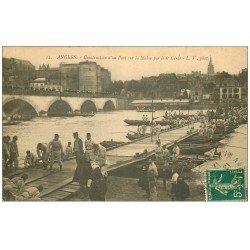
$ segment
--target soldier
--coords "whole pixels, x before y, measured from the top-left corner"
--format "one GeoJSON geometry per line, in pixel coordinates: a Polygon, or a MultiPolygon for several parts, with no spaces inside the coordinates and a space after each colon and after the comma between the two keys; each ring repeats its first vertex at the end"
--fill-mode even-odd
{"type": "Polygon", "coordinates": [[[36,162],[37,160],[35,155],[28,150],[26,151],[26,155],[24,163],[24,167],[27,168],[29,167],[34,168],[36,164],[36,162]]]}
{"type": "Polygon", "coordinates": [[[59,136],[60,135],[56,134],[54,135],[54,139],[50,142],[48,147],[50,154],[50,169],[51,171],[55,160],[57,160],[60,167],[60,172],[62,169],[62,160],[61,160],[63,153],[63,149],[61,141],[59,140],[59,136]]]}
{"type": "Polygon", "coordinates": [[[43,168],[46,169],[48,164],[49,154],[49,152],[48,145],[44,143],[42,144],[43,143],[38,143],[37,146],[37,151],[38,161],[41,160],[43,165],[43,168]]]}
{"type": "Polygon", "coordinates": [[[17,169],[18,167],[18,158],[19,154],[17,142],[18,138],[17,136],[16,137],[15,135],[10,143],[10,158],[9,163],[11,168],[13,168],[13,162],[14,164],[14,168],[17,169]]]}
{"type": "Polygon", "coordinates": [[[85,141],[85,155],[88,160],[93,161],[94,159],[94,144],[96,144],[92,141],[91,136],[91,134],[89,133],[86,134],[87,139],[85,141]]]}
{"type": "Polygon", "coordinates": [[[76,157],[76,161],[77,165],[79,164],[80,160],[82,157],[84,151],[83,148],[83,143],[81,139],[79,137],[78,132],[74,132],[73,134],[74,140],[75,138],[73,150],[74,154],[76,157]]]}

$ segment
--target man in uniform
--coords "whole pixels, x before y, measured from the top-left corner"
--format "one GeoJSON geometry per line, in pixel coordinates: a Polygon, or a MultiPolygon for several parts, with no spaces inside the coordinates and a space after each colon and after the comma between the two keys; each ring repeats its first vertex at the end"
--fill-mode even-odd
{"type": "Polygon", "coordinates": [[[62,169],[62,162],[61,158],[63,154],[63,147],[61,141],[59,139],[59,135],[55,133],[54,138],[49,144],[48,149],[49,147],[50,157],[50,169],[51,171],[55,160],[57,160],[60,167],[60,172],[62,169]]]}
{"type": "Polygon", "coordinates": [[[84,151],[83,150],[83,143],[81,139],[79,137],[78,132],[74,132],[73,134],[74,140],[75,138],[73,150],[74,154],[76,157],[76,161],[77,165],[78,165],[82,157],[84,151]]]}
{"type": "Polygon", "coordinates": [[[156,143],[155,153],[156,159],[157,161],[162,160],[163,160],[163,148],[162,148],[160,140],[157,140],[156,143]]]}
{"type": "Polygon", "coordinates": [[[37,152],[38,160],[41,160],[43,165],[43,168],[46,169],[48,164],[49,152],[48,145],[44,143],[42,144],[43,143],[38,143],[37,146],[37,152]]]}
{"type": "Polygon", "coordinates": [[[93,161],[94,159],[94,144],[96,144],[92,141],[91,136],[91,134],[89,133],[86,134],[87,139],[85,141],[85,155],[88,160],[93,161]]]}
{"type": "Polygon", "coordinates": [[[173,160],[177,160],[179,157],[180,153],[180,149],[176,141],[174,144],[174,146],[172,152],[172,158],[173,160]]]}
{"type": "Polygon", "coordinates": [[[16,137],[15,135],[10,143],[10,158],[9,162],[11,169],[13,166],[13,162],[14,164],[14,168],[17,169],[18,167],[18,158],[19,154],[17,142],[18,138],[17,136],[16,137]]]}
{"type": "Polygon", "coordinates": [[[26,152],[25,162],[24,160],[24,167],[26,168],[30,168],[28,167],[34,168],[36,166],[36,162],[37,160],[35,155],[28,150],[26,152]]]}
{"type": "Polygon", "coordinates": [[[106,163],[106,148],[99,144],[94,144],[94,159],[97,163],[98,161],[99,166],[101,167],[105,165],[106,163]]]}

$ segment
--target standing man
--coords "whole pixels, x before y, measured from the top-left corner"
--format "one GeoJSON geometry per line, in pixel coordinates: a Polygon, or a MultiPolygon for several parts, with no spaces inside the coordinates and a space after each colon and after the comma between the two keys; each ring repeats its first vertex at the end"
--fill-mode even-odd
{"type": "Polygon", "coordinates": [[[157,188],[156,183],[157,185],[157,179],[158,173],[157,168],[154,162],[150,159],[149,161],[149,165],[147,174],[149,185],[150,198],[148,199],[151,201],[156,201],[157,199],[157,188]]]}
{"type": "Polygon", "coordinates": [[[106,148],[99,144],[94,144],[94,159],[99,165],[101,167],[105,165],[107,160],[106,157],[106,148]]]}
{"type": "Polygon", "coordinates": [[[141,127],[142,127],[142,134],[145,135],[146,133],[147,127],[145,121],[141,127]]]}
{"type": "Polygon", "coordinates": [[[92,172],[87,183],[87,187],[89,188],[89,196],[91,201],[105,201],[105,197],[107,190],[107,176],[104,176],[102,173],[99,165],[95,163],[93,163],[92,166],[92,172]]]}
{"type": "Polygon", "coordinates": [[[172,152],[172,159],[175,160],[173,161],[178,160],[180,153],[180,149],[176,141],[174,144],[174,146],[172,152]]]}
{"type": "Polygon", "coordinates": [[[157,139],[156,144],[157,145],[155,151],[156,161],[160,161],[163,160],[163,148],[162,148],[160,140],[158,140],[157,139]]]}
{"type": "Polygon", "coordinates": [[[10,156],[10,151],[9,138],[11,137],[7,136],[4,136],[3,139],[3,157],[4,163],[3,167],[4,167],[6,171],[8,167],[7,164],[9,162],[10,156]]]}
{"type": "Polygon", "coordinates": [[[83,143],[81,139],[79,137],[78,132],[74,132],[73,134],[74,140],[75,138],[73,150],[74,154],[76,157],[76,161],[77,165],[79,164],[82,157],[84,151],[83,150],[83,143]]]}
{"type": "Polygon", "coordinates": [[[92,141],[91,136],[91,134],[89,133],[86,134],[87,139],[85,141],[85,155],[88,160],[93,161],[94,159],[94,144],[96,144],[92,141]]]}
{"type": "Polygon", "coordinates": [[[62,162],[63,148],[61,141],[59,139],[59,135],[55,133],[54,138],[49,144],[48,149],[49,147],[50,157],[50,169],[51,171],[55,160],[57,160],[60,167],[60,172],[62,169],[62,162]]]}
{"type": "Polygon", "coordinates": [[[188,196],[190,196],[190,190],[188,184],[184,181],[183,177],[179,176],[178,175],[177,182],[177,183],[174,188],[173,191],[175,198],[176,201],[185,201],[188,196]]]}
{"type": "Polygon", "coordinates": [[[161,126],[159,123],[157,125],[156,123],[155,130],[157,140],[159,140],[161,131],[161,126]]]}
{"type": "Polygon", "coordinates": [[[37,145],[37,151],[38,161],[41,160],[42,160],[43,168],[46,169],[48,165],[49,153],[48,145],[44,143],[45,144],[39,143],[37,145]]]}
{"type": "Polygon", "coordinates": [[[10,163],[10,168],[13,168],[13,162],[14,164],[14,168],[17,169],[18,167],[18,158],[19,154],[17,142],[18,138],[17,136],[14,136],[11,142],[10,143],[10,158],[9,165],[10,163]]]}

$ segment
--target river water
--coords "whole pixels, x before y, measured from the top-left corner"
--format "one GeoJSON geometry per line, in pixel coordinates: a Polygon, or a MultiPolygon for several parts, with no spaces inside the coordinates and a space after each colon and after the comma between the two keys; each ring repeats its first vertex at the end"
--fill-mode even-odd
{"type": "MultiPolygon", "coordinates": [[[[55,133],[59,134],[64,147],[66,147],[68,141],[73,143],[73,132],[78,132],[81,139],[85,140],[87,132],[90,132],[94,141],[98,143],[104,140],[128,141],[126,135],[129,130],[136,131],[137,128],[133,126],[128,126],[123,120],[127,118],[130,119],[141,119],[142,115],[144,114],[148,115],[149,119],[151,118],[151,113],[139,113],[134,110],[127,110],[123,111],[99,112],[93,117],[37,117],[30,121],[23,122],[17,125],[11,126],[3,126],[3,134],[11,136],[17,135],[18,137],[19,154],[21,159],[25,157],[25,151],[28,150],[35,153],[37,143],[41,142],[43,143],[47,143],[52,140],[55,133]]],[[[240,138],[242,143],[246,146],[247,135],[247,125],[241,127],[235,137],[233,137],[226,142],[228,144],[231,139],[234,144],[237,139],[237,147],[240,138]],[[243,143],[244,139],[246,143],[243,143]]],[[[241,156],[243,151],[246,159],[246,150],[232,147],[228,150],[236,151],[241,156]]],[[[164,111],[156,111],[153,117],[160,117],[164,115],[164,111]]],[[[198,110],[185,111],[184,109],[183,113],[195,114],[198,110]]]]}

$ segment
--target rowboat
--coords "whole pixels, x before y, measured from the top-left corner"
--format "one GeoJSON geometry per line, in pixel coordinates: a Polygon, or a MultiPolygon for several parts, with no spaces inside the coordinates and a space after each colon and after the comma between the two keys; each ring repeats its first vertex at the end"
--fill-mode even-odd
{"type": "Polygon", "coordinates": [[[119,141],[115,141],[111,140],[109,141],[103,141],[100,143],[103,147],[107,148],[111,148],[116,147],[124,143],[125,142],[119,141]]]}
{"type": "MultiPolygon", "coordinates": [[[[140,126],[144,124],[148,126],[150,125],[150,121],[136,120],[125,119],[124,122],[128,124],[128,125],[135,126],[140,126]]],[[[160,124],[162,126],[170,125],[171,127],[172,123],[172,122],[168,120],[164,120],[162,121],[156,121],[155,120],[156,124],[160,124]]]]}
{"type": "MultiPolygon", "coordinates": [[[[155,165],[157,166],[158,174],[159,177],[166,177],[166,175],[170,175],[172,171],[176,171],[180,173],[185,172],[187,172],[191,170],[199,165],[203,164],[206,160],[205,158],[194,158],[182,157],[175,161],[171,160],[166,163],[163,161],[154,161],[155,165]]],[[[112,172],[109,172],[110,175],[121,176],[125,177],[138,178],[141,176],[143,167],[147,166],[149,161],[145,158],[141,160],[134,164],[127,165],[126,167],[114,169],[112,172]]]]}
{"type": "MultiPolygon", "coordinates": [[[[182,154],[191,155],[202,155],[206,152],[216,147],[218,145],[215,143],[179,143],[178,145],[180,149],[180,153],[182,154]]],[[[170,151],[172,148],[173,147],[170,147],[170,151]]]]}
{"type": "Polygon", "coordinates": [[[201,135],[197,134],[199,135],[194,135],[188,138],[183,140],[182,142],[184,143],[193,144],[200,144],[211,143],[215,143],[225,138],[225,135],[223,134],[214,134],[212,138],[207,138],[209,137],[201,135]]]}
{"type": "Polygon", "coordinates": [[[22,122],[20,121],[3,121],[3,126],[17,125],[18,124],[22,122]]]}
{"type": "Polygon", "coordinates": [[[95,113],[83,113],[82,116],[85,117],[91,117],[95,116],[95,113]]]}
{"type": "Polygon", "coordinates": [[[145,136],[145,138],[149,136],[151,134],[147,133],[145,135],[137,133],[132,134],[128,133],[126,136],[126,138],[130,140],[131,141],[141,138],[144,138],[145,136]]]}

